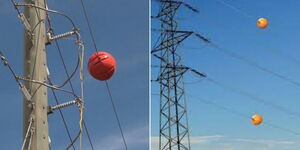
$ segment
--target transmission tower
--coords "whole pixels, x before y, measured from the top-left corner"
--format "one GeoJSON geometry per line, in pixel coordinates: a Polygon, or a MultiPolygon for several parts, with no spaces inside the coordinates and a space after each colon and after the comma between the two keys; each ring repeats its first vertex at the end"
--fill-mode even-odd
{"type": "MultiPolygon", "coordinates": [[[[189,70],[203,77],[206,76],[198,71],[182,65],[182,60],[180,55],[176,51],[178,47],[185,39],[194,34],[194,32],[188,31],[178,30],[178,23],[176,20],[177,13],[179,8],[183,6],[194,12],[199,12],[189,5],[185,3],[180,1],[168,0],[160,0],[160,9],[158,15],[151,17],[158,19],[160,23],[160,27],[159,32],[161,32],[158,40],[159,44],[154,47],[151,52],[153,56],[160,60],[160,68],[159,75],[156,81],[160,84],[160,121],[159,150],[169,150],[173,149],[180,150],[191,150],[190,143],[188,122],[187,115],[186,100],[184,95],[185,91],[183,83],[183,75],[189,70]]],[[[197,34],[195,36],[201,36],[197,34]]]]}

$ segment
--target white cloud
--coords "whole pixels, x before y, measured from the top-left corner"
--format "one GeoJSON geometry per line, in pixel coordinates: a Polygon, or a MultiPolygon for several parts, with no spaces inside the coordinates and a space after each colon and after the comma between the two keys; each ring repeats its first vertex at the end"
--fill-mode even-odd
{"type": "Polygon", "coordinates": [[[195,136],[191,138],[190,139],[190,143],[193,144],[207,143],[213,141],[217,140],[223,137],[224,136],[218,135],[213,135],[209,136],[195,136]]]}
{"type": "MultiPolygon", "coordinates": [[[[147,147],[149,142],[148,133],[149,130],[148,125],[146,125],[142,124],[144,125],[139,125],[135,126],[128,130],[124,132],[124,134],[128,148],[129,149],[135,149],[139,147],[147,147]]],[[[116,135],[112,135],[104,138],[98,139],[95,145],[94,144],[95,149],[115,150],[125,149],[124,148],[124,144],[122,138],[120,134],[116,135]]],[[[88,149],[90,147],[88,146],[84,149],[88,149]]]]}
{"type": "Polygon", "coordinates": [[[293,141],[284,141],[268,140],[259,140],[249,139],[235,138],[237,139],[233,139],[233,140],[241,142],[254,143],[266,144],[264,143],[272,144],[279,144],[284,145],[295,144],[295,142],[293,141]]]}
{"type": "MultiPolygon", "coordinates": [[[[299,142],[286,140],[277,140],[257,139],[235,138],[228,137],[220,135],[212,135],[208,136],[192,136],[190,137],[190,141],[192,149],[211,150],[242,150],[240,149],[247,150],[299,150],[300,146],[299,142]]],[[[159,138],[157,137],[152,137],[151,142],[152,150],[158,150],[159,138]]]]}

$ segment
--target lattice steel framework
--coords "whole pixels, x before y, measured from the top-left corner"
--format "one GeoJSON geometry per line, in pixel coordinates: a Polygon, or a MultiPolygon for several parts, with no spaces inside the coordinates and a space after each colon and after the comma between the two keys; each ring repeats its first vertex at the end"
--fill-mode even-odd
{"type": "Polygon", "coordinates": [[[180,150],[190,150],[190,144],[188,122],[187,116],[186,101],[184,96],[185,92],[183,82],[183,74],[191,68],[183,66],[182,63],[181,57],[176,51],[179,45],[187,38],[194,33],[190,31],[186,31],[178,30],[178,25],[175,19],[178,10],[182,5],[193,11],[198,13],[198,11],[190,6],[183,2],[171,0],[160,0],[161,7],[159,13],[152,17],[160,20],[160,27],[159,31],[161,33],[158,39],[160,43],[153,48],[151,54],[160,60],[160,72],[157,81],[160,85],[160,121],[159,150],[169,150],[173,149],[180,150]]]}

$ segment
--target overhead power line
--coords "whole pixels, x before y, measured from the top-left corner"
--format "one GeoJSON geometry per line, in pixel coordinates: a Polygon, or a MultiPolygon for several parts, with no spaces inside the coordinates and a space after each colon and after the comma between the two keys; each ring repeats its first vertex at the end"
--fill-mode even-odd
{"type": "MultiPolygon", "coordinates": [[[[238,111],[231,108],[220,105],[215,102],[211,100],[207,100],[193,95],[187,94],[187,95],[192,97],[199,102],[201,102],[206,104],[211,105],[219,109],[221,109],[225,111],[229,112],[236,115],[249,120],[251,119],[251,116],[249,116],[246,114],[238,111]]],[[[295,131],[288,128],[283,127],[279,126],[267,121],[264,121],[263,124],[265,124],[273,128],[281,130],[292,134],[298,136],[300,135],[300,132],[295,131]]]]}
{"type": "MultiPolygon", "coordinates": [[[[112,95],[107,81],[105,81],[106,86],[109,97],[111,103],[113,108],[113,112],[115,115],[118,125],[122,138],[124,145],[125,149],[128,150],[127,144],[124,134],[123,130],[122,125],[120,122],[119,116],[117,111],[116,108],[114,101],[112,97],[112,95]]],[[[83,0],[80,0],[84,15],[86,22],[88,26],[90,36],[92,40],[92,42],[96,52],[98,52],[96,41],[94,37],[94,36],[93,32],[94,33],[92,29],[91,24],[88,17],[87,11],[85,7],[84,2],[83,0]]]]}
{"type": "Polygon", "coordinates": [[[84,4],[83,0],[80,0],[82,8],[86,22],[88,26],[90,36],[92,40],[93,44],[94,47],[96,52],[98,51],[97,45],[95,40],[91,24],[88,17],[87,11],[84,4]]]}
{"type": "MultiPolygon", "coordinates": [[[[75,150],[75,147],[72,142],[73,140],[71,136],[71,134],[67,123],[63,113],[61,109],[57,109],[59,110],[59,113],[61,117],[66,131],[69,139],[72,144],[71,147],[72,145],[73,150],[75,150]]],[[[54,90],[55,89],[51,89],[53,95],[56,103],[58,106],[59,102],[58,98],[57,96],[54,90]]],[[[49,77],[48,76],[48,80],[51,85],[52,83],[49,77]]]]}
{"type": "Polygon", "coordinates": [[[228,90],[238,94],[241,95],[245,96],[249,98],[249,100],[254,101],[265,104],[265,105],[276,109],[282,112],[292,116],[300,118],[300,113],[298,112],[290,111],[289,109],[274,103],[268,100],[262,98],[254,94],[252,94],[248,92],[233,87],[220,82],[221,81],[218,81],[209,77],[207,77],[206,80],[226,90],[228,90]]]}
{"type": "Polygon", "coordinates": [[[290,83],[299,87],[300,87],[300,82],[295,81],[286,76],[276,72],[266,67],[264,67],[257,63],[245,57],[239,55],[233,52],[221,47],[217,45],[212,43],[211,46],[218,50],[224,54],[228,55],[229,56],[239,60],[244,63],[245,63],[262,71],[277,77],[290,83]]]}
{"type": "MultiPolygon", "coordinates": [[[[298,65],[300,65],[300,60],[283,52],[284,51],[279,50],[276,48],[271,47],[266,45],[265,48],[263,49],[272,50],[271,52],[274,53],[274,52],[281,56],[283,58],[289,61],[293,62],[298,65]]],[[[252,18],[259,19],[254,17],[256,16],[250,14],[243,10],[239,8],[238,8],[235,6],[224,0],[215,0],[217,1],[229,8],[232,9],[238,13],[242,14],[245,17],[250,18],[252,18]]],[[[253,39],[248,40],[252,42],[256,41],[256,39],[251,38],[253,39]]],[[[264,43],[260,43],[257,45],[263,44],[265,45],[264,43]]],[[[267,31],[270,32],[272,31],[267,31]]],[[[254,42],[257,43],[259,42],[254,42]]]]}
{"type": "MultiPolygon", "coordinates": [[[[64,69],[66,75],[68,80],[66,80],[69,84],[73,93],[75,94],[75,91],[73,87],[71,79],[72,75],[70,76],[67,69],[64,58],[63,58],[60,46],[57,40],[56,39],[54,40],[56,48],[59,53],[60,59],[63,65],[64,69]]],[[[75,146],[73,145],[73,141],[69,132],[67,128],[68,128],[64,117],[63,116],[62,111],[59,109],[60,114],[64,123],[64,125],[67,131],[69,139],[70,139],[71,145],[73,149],[74,150],[75,150],[75,146]]],[[[50,32],[55,35],[54,29],[51,22],[50,17],[48,14],[47,16],[50,32]]],[[[53,94],[56,102],[58,102],[57,96],[55,96],[55,92],[53,90],[53,94]]],[[[90,143],[92,143],[91,141],[90,143]]],[[[79,58],[78,59],[79,61],[79,58]]]]}
{"type": "Polygon", "coordinates": [[[242,14],[244,16],[248,18],[254,18],[256,17],[252,15],[248,13],[247,13],[239,8],[236,7],[227,2],[228,1],[222,0],[215,0],[227,7],[237,12],[242,14]]]}
{"type": "Polygon", "coordinates": [[[122,128],[122,126],[118,115],[114,101],[112,97],[111,91],[110,89],[107,81],[105,81],[106,86],[109,96],[110,101],[112,105],[113,109],[118,125],[122,138],[124,145],[126,150],[128,150],[127,144],[125,138],[122,128]]]}
{"type": "Polygon", "coordinates": [[[212,41],[202,37],[196,36],[198,35],[194,33],[194,35],[200,39],[202,41],[206,43],[210,46],[226,55],[234,58],[239,60],[244,63],[249,65],[257,69],[272,75],[277,77],[296,86],[300,88],[300,82],[295,81],[286,76],[276,72],[266,67],[262,66],[254,61],[251,60],[247,58],[237,54],[232,51],[230,51],[224,48],[213,42],[212,41]]]}
{"type": "MultiPolygon", "coordinates": [[[[193,73],[197,74],[196,75],[201,77],[201,79],[204,79],[214,84],[223,89],[231,91],[240,95],[242,95],[248,97],[250,101],[251,100],[257,102],[262,103],[266,105],[276,109],[291,116],[300,118],[300,113],[295,111],[292,111],[287,108],[274,103],[270,101],[260,97],[254,94],[252,94],[246,91],[241,90],[220,82],[210,77],[205,74],[199,72],[199,73],[194,71],[195,69],[186,66],[182,66],[182,67],[187,68],[193,73]]],[[[152,80],[155,81],[159,81],[157,80],[152,80]]],[[[201,81],[203,80],[199,80],[201,81]]]]}

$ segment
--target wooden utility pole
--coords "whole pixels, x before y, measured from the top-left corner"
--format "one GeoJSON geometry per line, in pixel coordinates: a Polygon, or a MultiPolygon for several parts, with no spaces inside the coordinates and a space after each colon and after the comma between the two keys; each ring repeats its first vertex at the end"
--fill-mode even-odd
{"type": "MultiPolygon", "coordinates": [[[[46,9],[45,0],[24,0],[25,3],[34,5],[32,6],[25,6],[25,12],[24,14],[27,19],[29,23],[31,28],[31,32],[25,29],[24,38],[24,43],[25,47],[24,52],[24,76],[29,79],[36,80],[44,83],[47,79],[46,62],[46,53],[45,44],[46,38],[45,21],[46,15],[46,11],[33,6],[38,6],[46,9]]],[[[24,149],[27,150],[49,150],[48,127],[47,109],[48,105],[47,92],[47,88],[38,84],[30,82],[24,82],[25,86],[28,90],[32,97],[33,106],[29,101],[24,100],[24,113],[23,120],[24,126],[23,131],[23,136],[24,140],[29,126],[31,118],[33,119],[32,125],[30,128],[30,133],[26,140],[26,143],[24,149]],[[28,144],[30,146],[28,149],[28,144]]]]}

